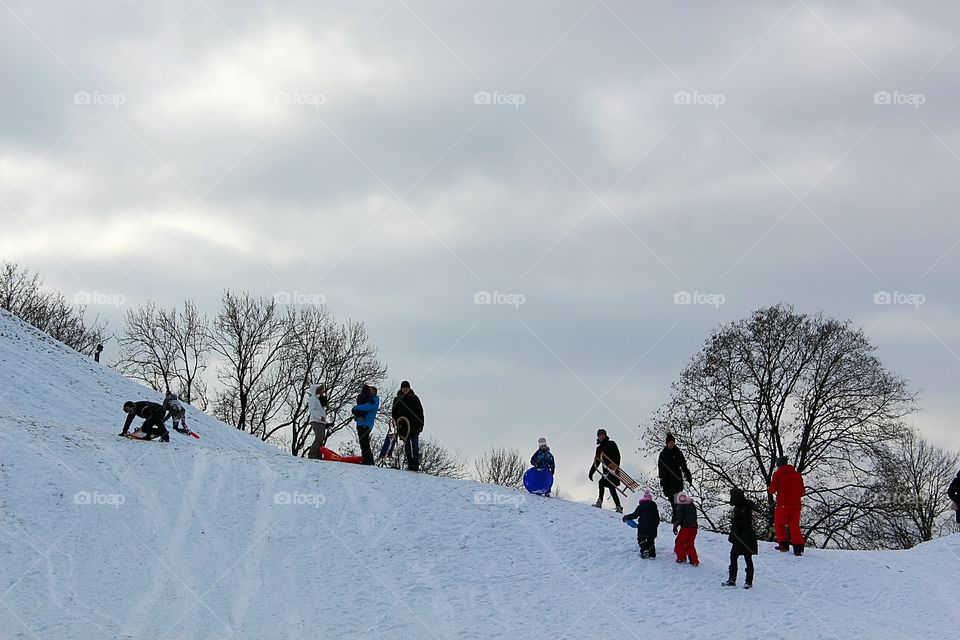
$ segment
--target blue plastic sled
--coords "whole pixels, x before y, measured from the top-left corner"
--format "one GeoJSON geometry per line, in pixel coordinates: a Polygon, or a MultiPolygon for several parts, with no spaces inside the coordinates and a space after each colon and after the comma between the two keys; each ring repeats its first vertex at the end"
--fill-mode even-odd
{"type": "Polygon", "coordinates": [[[638,523],[634,520],[628,520],[627,519],[626,524],[635,529],[638,528],[638,523]]]}
{"type": "Polygon", "coordinates": [[[523,484],[527,491],[533,494],[544,495],[550,492],[553,484],[553,476],[548,469],[544,469],[530,468],[524,475],[523,480],[523,484]]]}

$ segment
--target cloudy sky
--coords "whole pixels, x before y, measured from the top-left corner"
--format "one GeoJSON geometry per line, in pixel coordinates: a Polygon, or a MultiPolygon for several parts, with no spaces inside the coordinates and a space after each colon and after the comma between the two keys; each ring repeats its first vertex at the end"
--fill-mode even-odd
{"type": "Polygon", "coordinates": [[[620,444],[630,469],[651,468],[636,451],[638,426],[668,397],[670,383],[713,328],[780,300],[855,322],[868,330],[886,364],[923,391],[915,423],[939,445],[957,447],[955,390],[960,358],[956,273],[960,264],[960,135],[956,76],[960,70],[960,7],[934,2],[622,2],[428,2],[408,0],[344,3],[203,0],[157,3],[0,0],[0,257],[37,269],[68,296],[86,295],[116,328],[125,308],[152,299],[167,307],[190,297],[212,312],[224,287],[324,301],[337,317],[364,320],[394,379],[410,379],[426,405],[428,429],[450,447],[474,455],[496,444],[533,452],[539,435],[549,438],[559,461],[559,486],[568,497],[592,498],[596,489],[585,481],[596,427],[605,426],[620,444]]]}

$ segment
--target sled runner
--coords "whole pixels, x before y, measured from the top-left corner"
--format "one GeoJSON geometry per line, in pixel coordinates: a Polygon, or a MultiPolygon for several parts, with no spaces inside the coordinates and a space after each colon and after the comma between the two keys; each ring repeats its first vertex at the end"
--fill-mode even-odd
{"type": "Polygon", "coordinates": [[[611,460],[605,453],[601,453],[600,457],[600,461],[603,466],[607,470],[620,480],[624,487],[615,487],[625,496],[627,495],[626,488],[633,492],[639,491],[640,487],[638,483],[618,465],[611,460]]]}
{"type": "MultiPolygon", "coordinates": [[[[391,418],[388,424],[388,431],[386,435],[378,457],[377,464],[382,467],[387,466],[399,466],[399,449],[397,445],[399,440],[398,426],[391,418]]],[[[406,418],[399,419],[406,421],[406,418]]]]}

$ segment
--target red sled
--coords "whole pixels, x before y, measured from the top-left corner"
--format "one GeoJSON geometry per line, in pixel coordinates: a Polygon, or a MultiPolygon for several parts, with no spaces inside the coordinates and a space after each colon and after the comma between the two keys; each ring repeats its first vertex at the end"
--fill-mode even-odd
{"type": "Polygon", "coordinates": [[[363,463],[363,456],[343,456],[326,447],[321,447],[319,451],[322,460],[359,464],[363,463]]]}

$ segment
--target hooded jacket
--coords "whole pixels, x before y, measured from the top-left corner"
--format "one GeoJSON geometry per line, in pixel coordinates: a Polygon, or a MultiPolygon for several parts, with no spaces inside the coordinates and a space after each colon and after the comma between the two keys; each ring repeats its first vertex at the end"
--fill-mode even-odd
{"type": "Polygon", "coordinates": [[[778,506],[800,506],[801,500],[805,493],[805,488],[802,475],[791,465],[787,464],[782,466],[773,474],[768,492],[776,495],[776,501],[778,506]]]}
{"type": "Polygon", "coordinates": [[[316,383],[309,386],[308,397],[308,410],[309,422],[326,423],[326,413],[327,399],[325,395],[321,398],[318,398],[316,392],[319,386],[316,383]]]}
{"type": "Polygon", "coordinates": [[[380,404],[380,399],[378,395],[371,395],[370,400],[362,404],[355,405],[352,410],[356,420],[356,425],[359,427],[373,428],[377,415],[380,404]]]}
{"type": "Polygon", "coordinates": [[[698,529],[698,520],[696,508],[692,500],[685,503],[679,503],[674,507],[673,524],[678,525],[682,528],[689,528],[698,529]]]}
{"type": "Polygon", "coordinates": [[[951,500],[960,505],[960,471],[951,483],[948,489],[947,493],[951,500]]]}
{"type": "Polygon", "coordinates": [[[758,553],[757,537],[753,525],[753,513],[756,508],[755,504],[746,497],[741,489],[735,488],[731,490],[731,503],[733,507],[730,532],[727,539],[733,546],[733,550],[740,555],[754,555],[758,553]]]}

